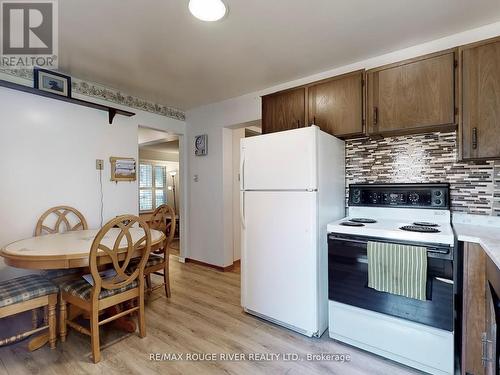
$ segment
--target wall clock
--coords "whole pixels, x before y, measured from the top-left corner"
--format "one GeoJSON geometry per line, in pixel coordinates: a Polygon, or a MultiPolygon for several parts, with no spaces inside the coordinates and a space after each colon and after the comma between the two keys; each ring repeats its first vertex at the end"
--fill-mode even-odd
{"type": "Polygon", "coordinates": [[[209,135],[205,134],[203,135],[199,135],[195,137],[195,155],[198,156],[202,156],[207,155],[207,144],[208,136],[209,135]]]}

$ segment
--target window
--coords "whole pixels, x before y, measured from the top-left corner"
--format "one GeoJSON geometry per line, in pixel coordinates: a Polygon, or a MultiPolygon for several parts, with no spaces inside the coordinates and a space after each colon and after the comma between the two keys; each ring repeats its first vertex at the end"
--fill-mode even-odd
{"type": "Polygon", "coordinates": [[[153,210],[163,204],[167,204],[166,166],[152,163],[141,162],[139,166],[139,208],[141,212],[153,210]]]}

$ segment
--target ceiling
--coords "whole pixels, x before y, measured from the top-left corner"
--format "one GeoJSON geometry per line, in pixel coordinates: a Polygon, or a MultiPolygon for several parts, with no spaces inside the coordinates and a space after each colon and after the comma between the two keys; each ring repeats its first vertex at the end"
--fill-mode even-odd
{"type": "Polygon", "coordinates": [[[224,0],[229,8],[229,15],[220,22],[212,23],[201,22],[190,15],[187,8],[188,0],[59,0],[60,70],[79,78],[103,84],[132,95],[185,110],[265,88],[326,70],[500,20],[500,0],[224,0]]]}
{"type": "Polygon", "coordinates": [[[158,152],[169,153],[178,154],[179,152],[179,141],[178,139],[176,140],[152,144],[141,146],[140,147],[141,150],[149,150],[158,152]]]}
{"type": "Polygon", "coordinates": [[[166,132],[148,128],[142,127],[138,127],[138,143],[140,146],[144,146],[159,143],[171,141],[178,140],[178,136],[174,134],[166,132]]]}

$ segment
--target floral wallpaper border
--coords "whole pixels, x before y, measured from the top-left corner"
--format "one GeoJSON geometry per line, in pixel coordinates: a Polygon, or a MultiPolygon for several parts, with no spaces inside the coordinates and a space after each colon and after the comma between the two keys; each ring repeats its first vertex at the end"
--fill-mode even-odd
{"type": "MultiPolygon", "coordinates": [[[[183,111],[164,105],[158,104],[133,96],[124,94],[119,91],[94,83],[84,81],[72,77],[72,92],[79,94],[104,100],[130,107],[164,116],[185,122],[185,114],[183,111]]],[[[33,71],[29,69],[0,69],[0,72],[10,75],[33,81],[33,71]]]]}

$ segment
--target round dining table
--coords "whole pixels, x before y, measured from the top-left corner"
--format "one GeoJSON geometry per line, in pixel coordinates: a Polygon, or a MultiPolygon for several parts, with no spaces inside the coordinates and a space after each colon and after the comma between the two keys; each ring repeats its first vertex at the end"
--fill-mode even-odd
{"type": "MultiPolygon", "coordinates": [[[[29,238],[17,241],[9,244],[0,249],[0,256],[4,257],[4,262],[10,266],[20,268],[42,270],[80,268],[89,266],[89,254],[93,241],[99,230],[97,229],[91,229],[52,234],[29,238]]],[[[160,231],[151,229],[151,252],[161,248],[166,238],[164,233],[160,231]]],[[[106,235],[100,243],[112,248],[121,230],[118,228],[113,228],[106,235]]],[[[140,228],[130,228],[130,234],[134,243],[144,236],[144,231],[140,228]]],[[[111,263],[111,259],[103,252],[99,252],[99,264],[104,264],[111,263]]],[[[120,248],[127,246],[127,240],[125,236],[121,240],[120,248]]],[[[141,247],[137,248],[137,256],[141,255],[141,247]]]]}
{"type": "MultiPolygon", "coordinates": [[[[68,269],[88,267],[90,250],[95,237],[100,230],[83,230],[52,234],[24,239],[9,244],[0,249],[0,254],[6,264],[13,267],[36,270],[68,269]]],[[[166,237],[163,232],[151,229],[151,251],[155,251],[162,247],[166,237]]],[[[100,242],[108,247],[113,248],[121,229],[113,227],[100,242]]],[[[115,324],[120,328],[128,332],[135,332],[136,326],[134,322],[123,317],[116,320],[115,324]]],[[[48,342],[49,335],[45,333],[31,340],[27,347],[33,351],[48,342]]],[[[144,231],[140,228],[130,228],[129,233],[134,244],[144,236],[144,231]]],[[[98,251],[98,266],[112,263],[111,258],[103,252],[98,251]]],[[[118,248],[126,252],[127,239],[124,235],[118,248]]],[[[139,257],[142,253],[142,247],[138,246],[136,250],[139,257]]],[[[119,260],[126,258],[124,253],[122,258],[118,255],[119,260]]]]}

